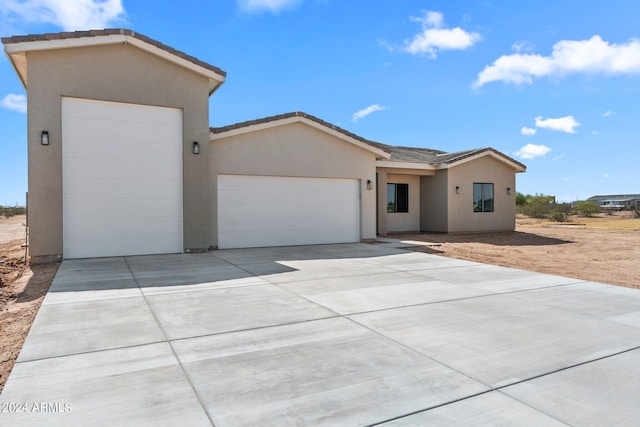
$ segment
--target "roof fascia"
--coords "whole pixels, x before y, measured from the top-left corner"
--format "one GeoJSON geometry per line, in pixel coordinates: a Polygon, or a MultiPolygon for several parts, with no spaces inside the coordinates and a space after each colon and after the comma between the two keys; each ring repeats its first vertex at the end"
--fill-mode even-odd
{"type": "Polygon", "coordinates": [[[209,94],[211,94],[224,82],[225,78],[211,70],[202,67],[190,61],[186,60],[137,38],[124,34],[112,34],[98,36],[47,40],[29,41],[5,44],[5,51],[26,89],[27,86],[26,75],[26,61],[22,64],[18,64],[14,58],[17,55],[23,55],[27,52],[71,48],[86,47],[115,44],[130,44],[141,49],[203,76],[208,78],[209,82],[209,94]]]}
{"type": "Polygon", "coordinates": [[[428,176],[433,176],[436,174],[436,170],[416,169],[402,168],[382,167],[376,164],[376,172],[383,172],[389,174],[407,175],[428,176]]]}
{"type": "Polygon", "coordinates": [[[406,162],[402,162],[383,160],[378,160],[376,163],[376,167],[380,168],[401,169],[426,170],[436,170],[438,166],[428,163],[406,162]]]}
{"type": "Polygon", "coordinates": [[[489,156],[500,162],[505,164],[510,167],[514,169],[516,173],[525,172],[527,169],[505,157],[498,154],[493,151],[488,150],[483,152],[473,155],[452,163],[442,163],[436,168],[441,169],[449,169],[478,159],[487,156],[489,156]]]}
{"type": "Polygon", "coordinates": [[[301,116],[293,116],[276,120],[241,127],[220,133],[216,133],[210,132],[210,140],[217,140],[247,133],[255,132],[267,129],[300,122],[351,144],[370,152],[374,154],[379,158],[389,159],[390,155],[382,150],[351,137],[305,117],[301,116]]]}

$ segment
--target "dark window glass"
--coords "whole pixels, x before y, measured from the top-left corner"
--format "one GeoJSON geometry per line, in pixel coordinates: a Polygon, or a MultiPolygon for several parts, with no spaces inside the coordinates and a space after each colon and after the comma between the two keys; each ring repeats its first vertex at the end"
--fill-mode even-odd
{"type": "Polygon", "coordinates": [[[408,201],[409,197],[408,190],[408,184],[387,184],[387,213],[395,213],[397,212],[404,213],[408,212],[408,201]]]}
{"type": "Polygon", "coordinates": [[[474,212],[494,212],[494,183],[473,183],[473,208],[474,212]]]}

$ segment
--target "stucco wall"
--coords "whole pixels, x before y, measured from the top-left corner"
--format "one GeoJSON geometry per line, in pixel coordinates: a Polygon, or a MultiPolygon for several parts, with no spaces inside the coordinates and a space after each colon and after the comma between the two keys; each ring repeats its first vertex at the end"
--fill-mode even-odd
{"type": "Polygon", "coordinates": [[[217,174],[307,177],[349,178],[360,180],[361,192],[361,239],[375,238],[375,191],[366,189],[367,180],[375,181],[375,155],[340,139],[300,122],[289,124],[223,138],[212,140],[209,154],[210,172],[211,231],[211,241],[213,246],[217,246],[217,174]]]}
{"type": "MultiPolygon", "coordinates": [[[[389,213],[385,211],[387,227],[387,231],[391,233],[395,232],[410,231],[420,231],[420,214],[421,210],[420,187],[420,176],[411,175],[387,174],[387,184],[408,184],[409,196],[408,208],[409,212],[406,213],[400,212],[389,213]]],[[[386,196],[382,203],[386,207],[386,196]]]]}
{"type": "Polygon", "coordinates": [[[449,203],[448,222],[448,232],[497,231],[507,231],[515,229],[515,174],[512,168],[490,157],[487,156],[449,168],[447,190],[449,203]],[[494,183],[494,212],[473,212],[473,183],[494,183]],[[460,194],[455,193],[455,186],[460,186],[461,190],[460,194]],[[507,195],[507,187],[511,187],[511,195],[507,195]]]}
{"type": "Polygon", "coordinates": [[[434,176],[422,176],[420,179],[421,190],[420,207],[420,231],[448,232],[448,170],[438,170],[434,176]]]}
{"type": "Polygon", "coordinates": [[[130,45],[115,45],[28,52],[28,131],[30,255],[37,257],[49,257],[63,254],[62,205],[62,170],[61,103],[62,96],[180,108],[183,112],[183,228],[185,249],[206,249],[209,243],[208,158],[208,83],[205,77],[154,56],[130,45]],[[50,146],[40,146],[40,133],[45,129],[49,132],[50,146]],[[192,141],[199,141],[202,152],[197,156],[192,154],[192,141]]]}

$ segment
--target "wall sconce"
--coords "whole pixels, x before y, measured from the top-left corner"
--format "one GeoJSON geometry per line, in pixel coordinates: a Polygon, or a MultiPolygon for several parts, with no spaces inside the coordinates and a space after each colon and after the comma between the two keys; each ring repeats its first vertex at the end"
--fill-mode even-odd
{"type": "Polygon", "coordinates": [[[49,145],[49,135],[48,131],[42,131],[41,134],[41,145],[49,145]]]}
{"type": "Polygon", "coordinates": [[[511,195],[512,192],[511,187],[507,187],[507,195],[511,195]]]}
{"type": "Polygon", "coordinates": [[[460,194],[461,193],[461,189],[460,186],[456,186],[455,188],[455,192],[456,194],[460,194]]]}
{"type": "Polygon", "coordinates": [[[373,182],[371,180],[367,180],[367,190],[372,190],[373,188],[373,182]]]}
{"type": "Polygon", "coordinates": [[[199,154],[200,152],[200,147],[198,142],[196,141],[194,141],[193,144],[193,154],[199,154]]]}

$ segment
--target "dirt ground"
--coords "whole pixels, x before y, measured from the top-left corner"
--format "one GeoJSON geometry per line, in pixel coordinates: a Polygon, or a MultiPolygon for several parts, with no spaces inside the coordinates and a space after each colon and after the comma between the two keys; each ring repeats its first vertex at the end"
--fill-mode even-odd
{"type": "Polygon", "coordinates": [[[16,224],[25,222],[23,217],[0,218],[0,391],[2,391],[7,378],[21,349],[29,330],[57,270],[59,264],[39,265],[31,266],[25,262],[24,236],[20,239],[13,239],[18,234],[16,224]],[[12,239],[7,242],[8,237],[12,239]]]}
{"type": "MultiPolygon", "coordinates": [[[[640,218],[633,218],[630,212],[598,215],[594,218],[572,217],[567,223],[554,223],[550,221],[518,217],[516,232],[472,234],[447,234],[429,233],[394,235],[393,237],[423,242],[416,250],[435,254],[539,272],[559,275],[635,288],[640,288],[640,218]]],[[[57,264],[30,266],[24,259],[24,229],[18,228],[25,220],[23,216],[8,219],[0,218],[0,392],[3,387],[59,265],[57,264]]]]}
{"type": "Polygon", "coordinates": [[[560,223],[518,216],[516,223],[516,232],[508,232],[473,234],[448,234],[428,233],[395,235],[392,237],[423,242],[428,244],[414,250],[451,257],[592,281],[600,282],[633,288],[640,288],[640,218],[634,218],[631,212],[618,212],[611,215],[599,214],[591,218],[571,216],[569,222],[560,223]]]}

